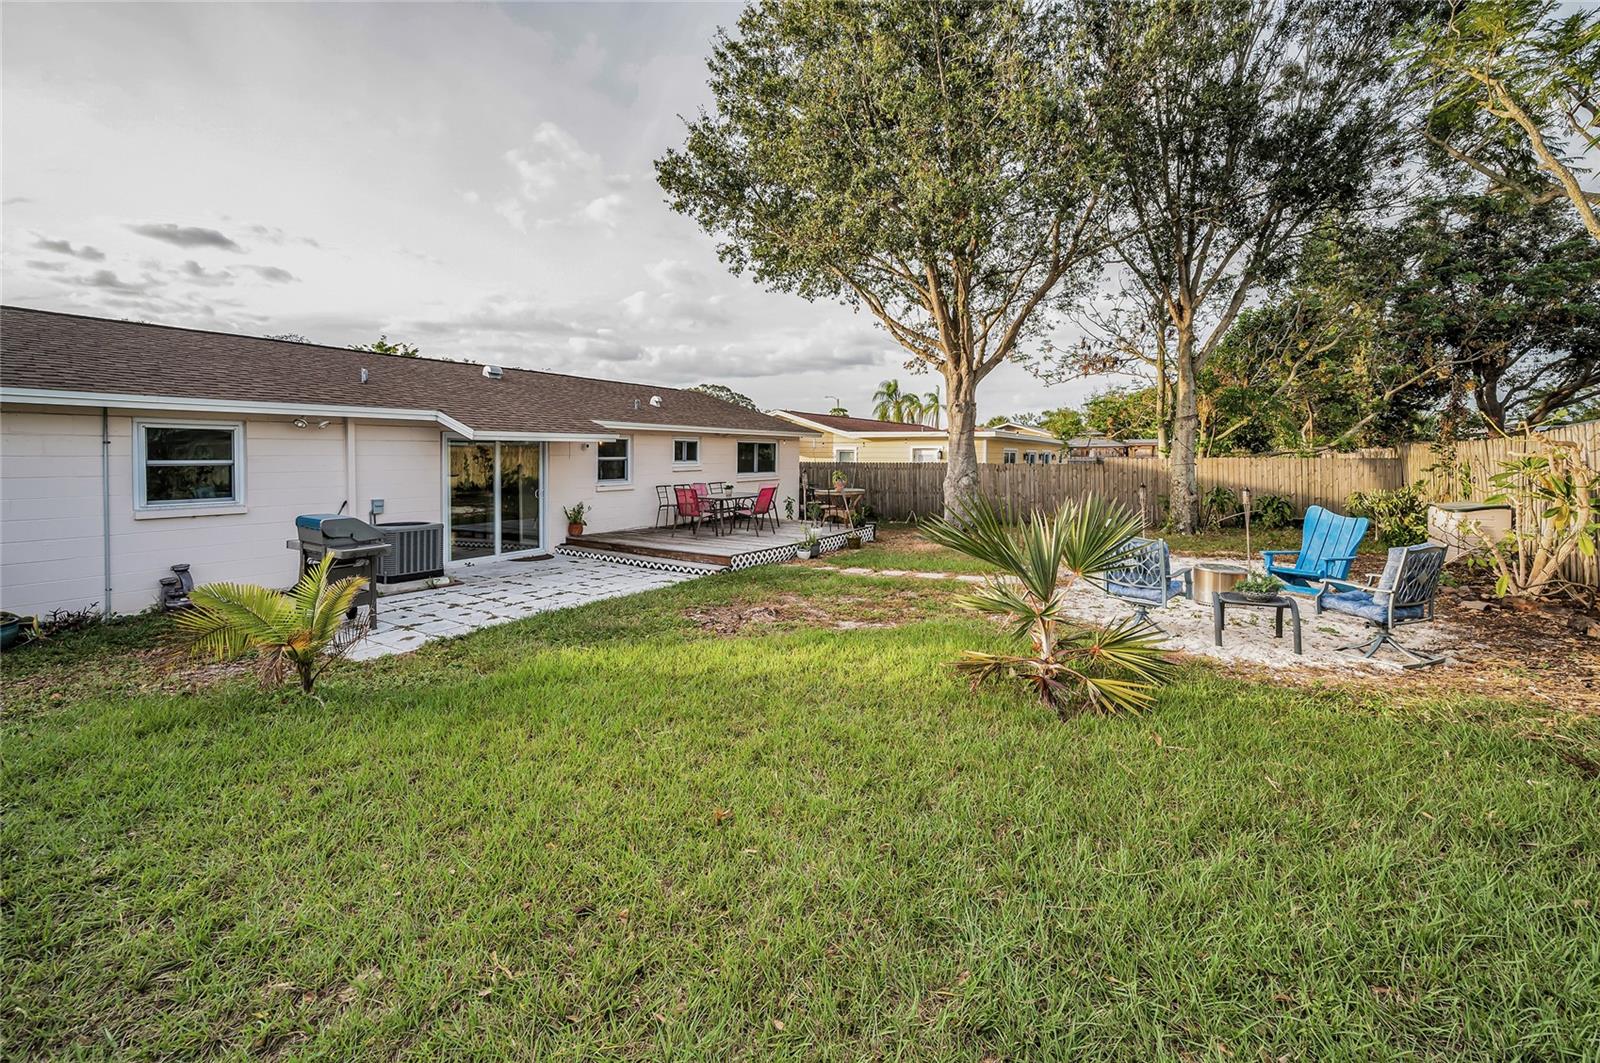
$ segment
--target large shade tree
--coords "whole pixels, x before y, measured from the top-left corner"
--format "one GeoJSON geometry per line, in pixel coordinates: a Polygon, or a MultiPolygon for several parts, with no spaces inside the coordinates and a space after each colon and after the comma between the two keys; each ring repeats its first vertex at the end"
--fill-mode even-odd
{"type": "Polygon", "coordinates": [[[1548,201],[1535,206],[1514,195],[1451,195],[1426,198],[1386,242],[1397,272],[1385,325],[1390,334],[1471,398],[1486,428],[1497,433],[1543,425],[1600,398],[1600,248],[1571,217],[1564,202],[1548,201]]]}
{"type": "Polygon", "coordinates": [[[884,0],[860,4],[782,0],[745,9],[733,31],[720,32],[708,63],[714,107],[689,123],[685,144],[657,161],[657,177],[671,204],[716,237],[723,262],[775,289],[866,308],[917,363],[943,376],[949,440],[944,506],[954,516],[968,509],[979,487],[974,441],[977,385],[1046,327],[1051,310],[1059,309],[1076,271],[1092,260],[1099,238],[1103,169],[1092,115],[1081,100],[1078,38],[1053,9],[1019,2],[968,3],[933,0],[884,0]]]}
{"type": "Polygon", "coordinates": [[[1430,107],[1423,134],[1438,151],[1489,178],[1495,190],[1514,193],[1536,206],[1565,201],[1593,239],[1600,241],[1600,192],[1593,188],[1595,161],[1600,155],[1600,8],[1557,0],[1449,0],[1444,17],[1421,23],[1409,50],[1429,94],[1430,107]]]}
{"type": "Polygon", "coordinates": [[[1199,373],[1254,291],[1284,271],[1317,218],[1330,210],[1356,207],[1398,141],[1400,102],[1390,41],[1406,11],[1402,6],[1355,0],[1077,0],[1075,7],[1093,45],[1100,123],[1121,172],[1118,198],[1127,216],[1118,251],[1136,310],[1159,317],[1163,337],[1170,332],[1172,377],[1171,510],[1178,530],[1192,531],[1200,519],[1196,462],[1199,421],[1199,373]]]}

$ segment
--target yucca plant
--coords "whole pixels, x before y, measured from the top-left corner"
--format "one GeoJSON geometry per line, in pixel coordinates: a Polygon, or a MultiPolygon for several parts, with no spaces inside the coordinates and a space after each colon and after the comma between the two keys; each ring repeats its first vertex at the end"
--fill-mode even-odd
{"type": "Polygon", "coordinates": [[[311,694],[318,677],[367,633],[366,624],[345,624],[345,617],[365,581],[356,577],[329,582],[328,576],[333,558],[328,554],[287,593],[255,585],[223,582],[197,586],[189,596],[194,607],[179,614],[176,621],[189,653],[224,661],[254,651],[260,659],[259,676],[264,686],[278,685],[292,669],[304,693],[311,694]]]}
{"type": "Polygon", "coordinates": [[[935,520],[922,525],[927,539],[997,567],[1001,574],[989,577],[981,590],[960,597],[960,604],[983,613],[1008,618],[1012,632],[1031,641],[1031,654],[1001,655],[966,651],[956,665],[976,683],[998,676],[1022,680],[1063,717],[1079,707],[1101,712],[1136,712],[1150,705],[1154,690],[1171,673],[1157,631],[1132,617],[1105,627],[1074,624],[1066,617],[1065,594],[1081,582],[1096,583],[1130,553],[1126,542],[1141,531],[1141,520],[1121,506],[1090,496],[1080,501],[1065,501],[1057,512],[1014,523],[984,500],[967,510],[958,522],[935,520]]]}

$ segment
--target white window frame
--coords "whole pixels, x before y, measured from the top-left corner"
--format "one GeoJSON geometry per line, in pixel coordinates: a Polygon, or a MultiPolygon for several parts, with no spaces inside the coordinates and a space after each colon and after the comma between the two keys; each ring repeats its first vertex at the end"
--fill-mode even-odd
{"type": "Polygon", "coordinates": [[[912,446],[910,449],[910,460],[914,463],[935,463],[941,460],[940,448],[936,446],[931,447],[925,446],[912,446]],[[919,458],[918,453],[932,453],[932,458],[919,458]]]}
{"type": "Polygon", "coordinates": [[[859,461],[859,447],[855,446],[835,446],[833,450],[833,461],[843,463],[855,463],[859,461]],[[846,453],[850,456],[845,457],[846,453]]]}
{"type": "Polygon", "coordinates": [[[770,439],[737,439],[735,445],[735,480],[775,479],[779,474],[778,470],[781,462],[778,441],[770,439]],[[755,465],[759,466],[760,445],[768,445],[772,446],[773,464],[771,471],[762,471],[758,468],[750,472],[739,472],[739,447],[746,444],[756,445],[757,460],[755,465]]]}
{"type": "Polygon", "coordinates": [[[626,454],[620,459],[624,461],[625,475],[623,479],[602,479],[599,473],[599,463],[603,460],[614,461],[618,458],[602,458],[600,451],[603,443],[595,443],[595,481],[597,490],[628,488],[632,486],[633,450],[633,436],[620,436],[615,439],[606,441],[610,443],[622,442],[626,447],[626,454]]]}
{"type": "Polygon", "coordinates": [[[1011,448],[1007,448],[1002,451],[1002,464],[1008,464],[1013,465],[1018,463],[1018,450],[1011,448]]]}
{"type": "Polygon", "coordinates": [[[687,470],[701,468],[701,441],[699,436],[693,437],[674,437],[672,441],[672,465],[674,469],[687,470]],[[677,455],[677,449],[679,443],[693,443],[695,457],[689,460],[679,461],[677,455]]]}
{"type": "MultiPolygon", "coordinates": [[[[246,499],[245,422],[241,420],[203,420],[135,419],[133,423],[134,493],[134,511],[136,517],[178,516],[213,514],[242,513],[247,511],[246,499]],[[233,498],[212,500],[150,501],[146,498],[147,451],[146,430],[152,428],[227,430],[232,433],[233,498]]],[[[221,462],[161,462],[165,465],[200,464],[217,464],[221,462]]]]}

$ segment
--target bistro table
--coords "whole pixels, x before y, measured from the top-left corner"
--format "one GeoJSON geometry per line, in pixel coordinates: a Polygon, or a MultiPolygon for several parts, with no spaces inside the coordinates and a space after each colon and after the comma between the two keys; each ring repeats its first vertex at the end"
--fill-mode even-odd
{"type": "Polygon", "coordinates": [[[1273,609],[1275,613],[1275,638],[1283,638],[1283,613],[1288,610],[1293,623],[1293,636],[1294,654],[1302,655],[1301,621],[1297,603],[1290,597],[1281,595],[1262,601],[1254,600],[1239,592],[1221,591],[1212,596],[1214,646],[1221,646],[1227,608],[1244,608],[1273,609]]]}
{"type": "Polygon", "coordinates": [[[851,528],[856,527],[856,515],[866,495],[866,489],[845,487],[825,488],[819,487],[814,489],[814,494],[820,498],[833,498],[838,500],[838,505],[828,505],[824,515],[836,515],[851,528]]]}

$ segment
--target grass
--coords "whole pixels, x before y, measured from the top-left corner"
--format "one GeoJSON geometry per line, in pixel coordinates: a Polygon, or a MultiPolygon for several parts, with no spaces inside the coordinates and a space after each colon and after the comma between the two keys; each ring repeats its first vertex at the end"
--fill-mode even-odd
{"type": "Polygon", "coordinates": [[[323,704],[230,679],[192,693],[167,693],[123,664],[153,631],[92,633],[5,659],[3,1006],[10,1055],[189,1056],[782,1059],[1538,1057],[1581,1056],[1600,1040],[1600,806],[1594,787],[1543,743],[1525,740],[1516,707],[1442,700],[1415,716],[1355,695],[1250,685],[1192,667],[1146,717],[1057,719],[1009,689],[966,690],[948,667],[959,648],[1000,644],[995,628],[949,611],[944,587],[782,568],[753,571],[523,621],[329,676],[323,704]],[[751,620],[730,637],[707,629],[728,615],[751,620]],[[65,697],[54,673],[81,677],[65,697]]]}
{"type": "MultiPolygon", "coordinates": [[[[906,523],[880,523],[877,530],[878,541],[864,545],[860,550],[845,550],[823,556],[815,563],[832,567],[867,567],[881,570],[938,571],[965,574],[982,574],[993,570],[986,564],[927,541],[920,534],[915,525],[906,523]]],[[[1176,555],[1243,558],[1245,542],[1242,529],[1226,529],[1189,535],[1163,535],[1176,555]]],[[[1253,530],[1251,546],[1255,560],[1260,561],[1259,551],[1266,549],[1295,549],[1300,543],[1300,529],[1253,530]]],[[[1377,548],[1365,543],[1363,552],[1371,552],[1377,548]]]]}

